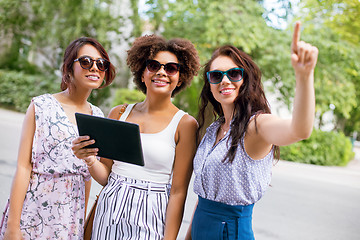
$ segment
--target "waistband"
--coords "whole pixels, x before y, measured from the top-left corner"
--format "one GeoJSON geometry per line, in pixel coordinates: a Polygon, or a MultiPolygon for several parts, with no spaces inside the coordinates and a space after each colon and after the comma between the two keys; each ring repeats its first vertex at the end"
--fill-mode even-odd
{"type": "Polygon", "coordinates": [[[248,205],[228,205],[223,203],[210,200],[203,198],[199,196],[198,199],[198,205],[197,207],[204,211],[205,211],[220,215],[231,216],[237,217],[250,216],[252,215],[253,209],[254,204],[248,205]]]}
{"type": "Polygon", "coordinates": [[[31,173],[31,176],[35,176],[39,178],[45,178],[49,179],[54,178],[73,177],[84,177],[84,175],[83,174],[78,172],[76,173],[69,172],[63,173],[59,173],[39,172],[33,170],[31,173]]]}
{"type": "Polygon", "coordinates": [[[123,186],[124,187],[125,186],[129,188],[146,191],[149,193],[152,192],[163,192],[167,193],[168,192],[169,184],[156,183],[148,181],[140,180],[121,176],[113,172],[112,171],[109,177],[109,181],[111,182],[111,185],[123,186]]]}

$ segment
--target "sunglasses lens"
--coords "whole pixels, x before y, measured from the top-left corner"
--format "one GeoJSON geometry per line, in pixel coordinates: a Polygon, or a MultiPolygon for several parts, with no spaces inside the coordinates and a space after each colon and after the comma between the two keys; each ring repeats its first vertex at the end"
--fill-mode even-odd
{"type": "Polygon", "coordinates": [[[231,81],[240,81],[242,78],[242,71],[238,69],[231,69],[233,70],[229,70],[227,73],[227,75],[231,81]]]}
{"type": "Polygon", "coordinates": [[[98,69],[101,71],[106,71],[108,68],[110,64],[107,60],[103,59],[98,59],[97,61],[96,59],[96,64],[98,69]]]}
{"type": "Polygon", "coordinates": [[[223,77],[223,76],[222,72],[218,71],[214,71],[212,72],[208,72],[208,78],[209,82],[214,84],[219,83],[220,83],[223,77]]]}
{"type": "Polygon", "coordinates": [[[90,69],[92,67],[93,63],[91,59],[92,58],[86,57],[81,57],[83,58],[79,58],[79,62],[82,68],[86,69],[90,69]]]}
{"type": "Polygon", "coordinates": [[[179,65],[175,63],[167,63],[166,65],[165,63],[164,70],[165,70],[167,74],[171,76],[176,74],[179,70],[179,65]]]}
{"type": "MultiPolygon", "coordinates": [[[[171,76],[176,74],[179,70],[179,64],[175,63],[168,63],[162,66],[164,66],[164,69],[167,75],[171,76]]],[[[158,72],[160,69],[162,65],[162,64],[155,60],[147,60],[146,64],[147,68],[150,72],[158,72]]]]}
{"type": "Polygon", "coordinates": [[[218,70],[207,72],[207,76],[208,80],[211,84],[216,84],[220,83],[223,79],[224,75],[226,75],[230,81],[235,82],[242,80],[243,76],[243,69],[241,68],[232,68],[234,69],[230,69],[227,71],[218,71],[218,70]]]}
{"type": "Polygon", "coordinates": [[[151,72],[156,72],[161,68],[161,64],[158,62],[154,60],[148,60],[147,63],[147,69],[151,72]]]}

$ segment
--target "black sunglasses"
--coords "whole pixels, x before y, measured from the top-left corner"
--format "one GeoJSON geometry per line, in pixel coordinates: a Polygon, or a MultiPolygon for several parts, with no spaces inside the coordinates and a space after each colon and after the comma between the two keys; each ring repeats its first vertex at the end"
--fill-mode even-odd
{"type": "Polygon", "coordinates": [[[160,70],[161,66],[164,66],[164,69],[167,75],[172,76],[174,75],[178,72],[180,68],[180,64],[179,63],[169,62],[171,63],[162,64],[159,62],[155,60],[146,60],[146,65],[147,69],[151,72],[157,72],[160,70]]]}
{"type": "Polygon", "coordinates": [[[226,71],[222,71],[218,70],[210,71],[205,74],[207,74],[207,78],[210,84],[217,84],[221,82],[225,74],[231,82],[237,82],[242,80],[243,78],[243,73],[244,69],[242,68],[233,68],[226,71]]]}
{"type": "Polygon", "coordinates": [[[93,63],[96,62],[96,64],[97,68],[101,71],[105,71],[109,68],[110,64],[110,62],[105,59],[101,58],[95,60],[88,56],[82,56],[82,57],[75,59],[74,62],[78,61],[79,62],[81,67],[84,69],[88,70],[92,68],[93,67],[93,63]]]}

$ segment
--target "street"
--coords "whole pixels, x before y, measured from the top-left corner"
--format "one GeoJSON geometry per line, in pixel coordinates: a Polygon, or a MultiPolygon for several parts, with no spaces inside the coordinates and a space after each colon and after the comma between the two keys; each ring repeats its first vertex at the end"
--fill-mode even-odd
{"type": "MultiPolygon", "coordinates": [[[[273,167],[273,176],[271,185],[263,198],[254,206],[253,225],[256,239],[261,240],[344,240],[360,240],[360,145],[354,148],[356,158],[345,167],[326,167],[280,161],[273,167]]],[[[20,137],[22,123],[24,115],[16,112],[0,109],[0,128],[1,132],[0,139],[0,211],[2,212],[10,193],[11,183],[16,167],[16,159],[20,137]]],[[[196,201],[196,196],[192,191],[192,183],[191,183],[185,209],[184,219],[178,239],[183,239],[191,219],[194,205],[196,201]]],[[[96,195],[101,188],[97,183],[93,182],[89,204],[92,205],[96,195]]]]}

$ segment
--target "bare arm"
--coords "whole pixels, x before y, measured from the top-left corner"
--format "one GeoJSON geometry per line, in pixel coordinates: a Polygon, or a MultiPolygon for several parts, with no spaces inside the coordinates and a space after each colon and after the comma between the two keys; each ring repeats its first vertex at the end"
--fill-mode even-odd
{"type": "Polygon", "coordinates": [[[92,184],[91,178],[90,180],[85,182],[85,212],[84,219],[86,219],[87,207],[90,194],[91,186],[91,182],[92,184]]]}
{"type": "Polygon", "coordinates": [[[164,239],[176,239],[182,220],[187,192],[193,169],[193,160],[196,150],[196,137],[197,123],[195,119],[189,115],[185,115],[181,120],[178,127],[178,139],[175,152],[175,157],[173,173],[172,185],[168,204],[166,214],[165,230],[164,239]]]}
{"type": "Polygon", "coordinates": [[[4,239],[21,239],[20,226],[20,221],[22,209],[26,193],[29,185],[32,168],[31,159],[32,146],[35,129],[35,112],[33,103],[31,103],[28,109],[23,122],[22,131],[18,155],[16,172],[13,181],[11,191],[10,200],[10,204],[8,222],[8,226],[5,235],[4,239]]]}
{"type": "Polygon", "coordinates": [[[107,185],[107,180],[110,173],[113,161],[108,159],[102,158],[99,162],[96,157],[98,150],[97,148],[84,148],[85,146],[93,144],[96,141],[92,140],[89,140],[89,136],[80,136],[73,140],[72,145],[72,149],[76,157],[84,160],[88,166],[89,171],[91,175],[97,182],[103,186],[107,185]]]}
{"type": "MultiPolygon", "coordinates": [[[[96,156],[98,152],[98,148],[83,148],[94,143],[96,141],[88,138],[90,136],[80,136],[72,142],[72,149],[74,153],[78,158],[83,159],[87,163],[89,171],[92,177],[100,184],[104,186],[107,184],[108,177],[111,171],[113,163],[113,160],[103,158],[99,161],[97,161],[96,156]]],[[[124,105],[120,105],[113,108],[109,113],[108,118],[114,119],[118,120],[120,115],[119,114],[120,110],[124,105]]]]}
{"type": "Polygon", "coordinates": [[[291,49],[291,61],[295,72],[296,84],[295,94],[292,117],[291,119],[283,119],[271,114],[262,114],[257,119],[257,132],[255,128],[255,120],[251,121],[248,128],[248,133],[245,142],[247,152],[252,156],[251,152],[257,153],[262,152],[264,153],[268,151],[272,145],[276,145],[280,146],[292,144],[293,143],[310,137],[312,131],[315,114],[314,72],[318,55],[318,49],[311,45],[300,40],[300,22],[296,22],[291,49]]]}

